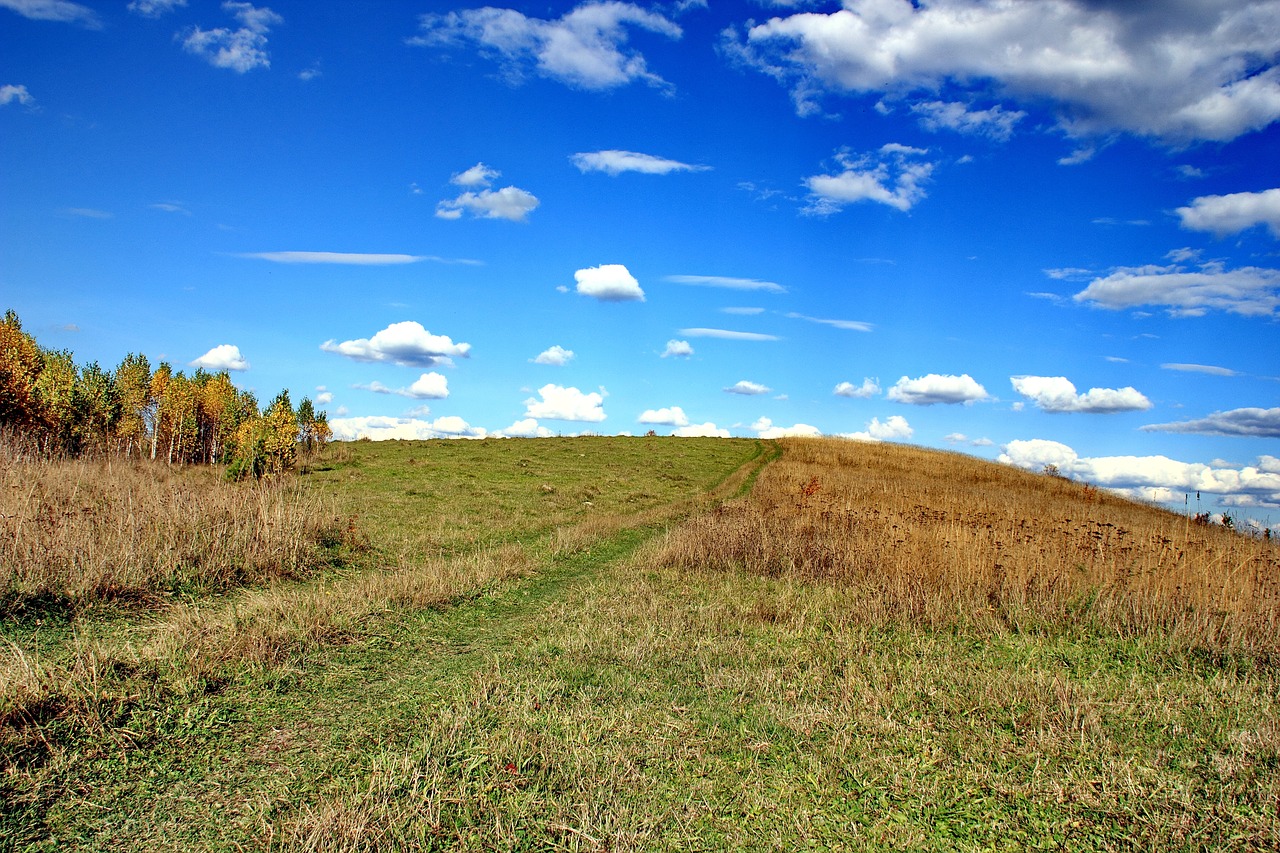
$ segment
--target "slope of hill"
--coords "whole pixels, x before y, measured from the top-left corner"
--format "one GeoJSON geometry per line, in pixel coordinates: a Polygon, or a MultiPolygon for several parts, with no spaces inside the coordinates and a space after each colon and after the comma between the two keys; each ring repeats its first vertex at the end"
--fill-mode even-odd
{"type": "Polygon", "coordinates": [[[303,492],[354,523],[371,544],[348,564],[299,579],[137,610],[115,605],[4,623],[9,645],[0,695],[0,849],[152,848],[313,850],[496,849],[1266,849],[1280,845],[1280,689],[1275,546],[1057,479],[910,447],[799,440],[781,442],[620,438],[353,445],[300,477],[303,492]]]}

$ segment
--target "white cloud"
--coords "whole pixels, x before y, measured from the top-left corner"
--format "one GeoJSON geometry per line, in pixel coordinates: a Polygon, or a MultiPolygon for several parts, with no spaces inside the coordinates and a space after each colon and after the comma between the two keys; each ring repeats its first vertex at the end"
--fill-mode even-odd
{"type": "Polygon", "coordinates": [[[148,205],[152,209],[162,211],[168,213],[178,214],[190,216],[191,212],[181,204],[172,202],[159,202],[148,205]]]}
{"type": "Polygon", "coordinates": [[[1280,438],[1280,407],[1267,409],[1255,408],[1240,408],[1223,412],[1216,412],[1204,418],[1172,423],[1142,426],[1142,430],[1168,432],[1263,438],[1280,438]]]}
{"type": "Polygon", "coordinates": [[[203,31],[198,25],[186,31],[183,46],[187,51],[206,60],[213,66],[232,70],[242,74],[258,68],[270,68],[270,58],[266,50],[268,33],[271,27],[284,23],[284,19],[269,8],[258,8],[247,2],[229,2],[222,3],[222,9],[236,18],[241,25],[239,29],[218,28],[203,31]]]}
{"type": "Polygon", "coordinates": [[[538,355],[532,361],[537,364],[556,366],[565,366],[575,357],[575,353],[559,345],[554,345],[549,348],[538,355]]]}
{"type": "Polygon", "coordinates": [[[888,100],[948,91],[983,97],[993,93],[1028,103],[1047,102],[1056,106],[1059,125],[1070,134],[1087,137],[1117,130],[1179,142],[1201,139],[1224,141],[1266,126],[1280,116],[1280,70],[1272,64],[1277,52],[1274,0],[1240,0],[1236,2],[1156,4],[1056,0],[980,3],[969,0],[937,0],[918,4],[903,0],[846,0],[838,12],[777,17],[726,36],[726,48],[737,57],[789,86],[801,115],[818,112],[817,98],[824,92],[859,94],[885,93],[888,100]]]}
{"type": "Polygon", "coordinates": [[[541,400],[533,398],[525,400],[527,418],[588,422],[601,422],[607,418],[603,408],[603,394],[594,392],[585,393],[575,387],[564,387],[552,384],[547,384],[537,390],[541,400]]]}
{"type": "Polygon", "coordinates": [[[447,336],[433,335],[420,324],[414,321],[404,321],[392,324],[369,339],[359,339],[337,343],[333,338],[320,346],[323,351],[335,353],[362,362],[389,363],[413,367],[451,366],[453,357],[468,357],[470,349],[469,343],[455,343],[447,336]]]}
{"type": "Polygon", "coordinates": [[[965,444],[976,447],[988,447],[994,444],[991,440],[987,438],[971,439],[964,434],[959,432],[949,434],[943,437],[948,443],[957,444],[965,444]]]}
{"type": "Polygon", "coordinates": [[[1195,270],[1188,270],[1178,265],[1161,266],[1123,267],[1104,277],[1094,279],[1084,290],[1074,295],[1074,300],[1113,310],[1149,305],[1164,306],[1172,316],[1201,316],[1213,309],[1246,316],[1273,316],[1280,306],[1280,270],[1245,266],[1231,271],[1216,263],[1208,263],[1195,270]]]}
{"type": "Polygon", "coordinates": [[[1257,466],[1231,467],[1182,462],[1161,455],[1153,456],[1081,457],[1070,447],[1055,441],[1034,439],[1008,442],[999,458],[1000,462],[1039,472],[1053,464],[1062,475],[1119,491],[1134,497],[1163,501],[1175,500],[1190,492],[1202,492],[1231,498],[1235,505],[1280,506],[1280,473],[1268,469],[1270,457],[1261,457],[1257,466]]]}
{"type": "Polygon", "coordinates": [[[1239,372],[1231,369],[1217,366],[1182,363],[1165,363],[1160,365],[1161,369],[1183,372],[1190,372],[1218,376],[1228,377],[1239,376],[1239,372]]]}
{"type": "Polygon", "coordinates": [[[1259,192],[1242,192],[1225,195],[1202,196],[1193,200],[1190,205],[1176,209],[1186,229],[1211,232],[1220,237],[1245,230],[1260,224],[1266,225],[1275,237],[1280,238],[1280,187],[1259,192]]]}
{"type": "Polygon", "coordinates": [[[629,25],[677,39],[683,34],[679,26],[661,15],[624,2],[585,2],[556,20],[534,19],[514,10],[487,7],[419,17],[419,35],[408,40],[411,44],[432,47],[475,43],[483,55],[500,61],[512,82],[519,82],[530,69],[542,76],[579,88],[599,91],[639,81],[665,88],[665,81],[648,70],[644,57],[637,51],[624,51],[629,25]]]}
{"type": "Polygon", "coordinates": [[[485,438],[486,432],[483,428],[470,426],[465,420],[456,416],[444,416],[432,421],[415,418],[401,418],[377,416],[330,419],[329,424],[336,439],[346,441],[367,438],[375,441],[388,440],[423,440],[439,438],[485,438]]]}
{"type": "Polygon", "coordinates": [[[712,421],[701,424],[693,424],[679,427],[673,430],[671,435],[675,437],[706,437],[731,438],[729,430],[717,427],[712,421]]]}
{"type": "Polygon", "coordinates": [[[719,309],[722,313],[738,316],[755,316],[764,313],[764,309],[760,307],[737,307],[732,306],[719,309]]]}
{"type": "Polygon", "coordinates": [[[88,7],[68,0],[0,0],[0,7],[9,9],[29,19],[79,24],[90,29],[99,29],[102,25],[97,13],[88,7]]]}
{"type": "Polygon", "coordinates": [[[0,107],[15,102],[27,106],[33,106],[35,102],[34,97],[30,95],[29,91],[25,85],[16,85],[8,84],[0,87],[0,107]]]}
{"type": "Polygon", "coordinates": [[[772,389],[762,384],[746,380],[741,380],[733,385],[723,389],[725,392],[740,395],[753,396],[769,393],[772,389]]]}
{"type": "Polygon", "coordinates": [[[981,136],[1002,142],[1010,138],[1017,123],[1026,116],[1026,112],[1006,110],[999,104],[984,110],[974,110],[967,104],[960,102],[929,101],[912,105],[911,111],[920,116],[920,125],[930,131],[947,129],[963,134],[981,136]]]}
{"type": "Polygon", "coordinates": [[[816,215],[828,215],[838,212],[848,205],[863,201],[873,201],[906,212],[926,196],[923,186],[933,171],[934,164],[913,159],[928,152],[896,144],[887,144],[875,153],[864,154],[856,157],[847,152],[839,152],[835,159],[842,170],[837,174],[812,175],[804,182],[810,193],[805,212],[816,215]]]}
{"type": "Polygon", "coordinates": [[[929,374],[912,380],[903,375],[887,393],[889,400],[915,405],[954,404],[967,404],[990,399],[984,387],[967,374],[959,375],[948,375],[929,374]]]}
{"type": "Polygon", "coordinates": [[[769,418],[761,417],[751,425],[750,429],[757,432],[758,436],[763,439],[773,439],[787,437],[821,437],[821,431],[815,427],[807,424],[798,423],[788,427],[775,426],[769,418]]]}
{"type": "Polygon", "coordinates": [[[494,437],[517,438],[542,438],[551,437],[556,434],[548,428],[538,424],[537,420],[530,417],[515,421],[511,426],[493,433],[494,437]]]}
{"type": "Polygon", "coordinates": [[[127,6],[128,11],[150,18],[158,18],[176,9],[187,5],[187,0],[132,0],[127,6]]]}
{"type": "Polygon", "coordinates": [[[645,301],[645,296],[637,281],[623,264],[605,264],[597,267],[581,269],[574,273],[577,293],[608,302],[633,301],[645,301]]]}
{"type": "Polygon", "coordinates": [[[334,395],[321,387],[317,389],[320,392],[316,395],[315,400],[316,404],[321,405],[326,405],[332,402],[334,395]]]}
{"type": "Polygon", "coordinates": [[[644,424],[665,425],[677,427],[689,426],[689,420],[681,407],[675,407],[645,410],[638,418],[638,422],[644,424]]]}
{"type": "Polygon", "coordinates": [[[501,172],[486,166],[482,161],[474,166],[452,176],[450,182],[458,186],[471,187],[489,187],[493,180],[500,176],[501,172]]]}
{"type": "Polygon", "coordinates": [[[271,252],[241,253],[238,257],[288,264],[323,264],[369,266],[410,264],[434,258],[407,254],[288,251],[271,252]]]}
{"type": "Polygon", "coordinates": [[[75,207],[66,209],[66,213],[78,217],[103,220],[114,218],[114,213],[92,208],[75,207]]]}
{"type": "Polygon", "coordinates": [[[895,414],[882,423],[878,418],[873,418],[867,423],[865,431],[843,434],[842,437],[862,441],[876,442],[897,439],[906,439],[911,437],[914,431],[905,418],[895,414]]]}
{"type": "Polygon", "coordinates": [[[874,324],[862,321],[816,318],[793,312],[784,315],[791,319],[798,319],[817,324],[827,325],[838,329],[863,332],[871,332],[874,328],[874,324]]]}
{"type": "Polygon", "coordinates": [[[754,279],[720,276],[688,275],[670,275],[664,277],[664,281],[685,285],[702,286],[740,290],[759,290],[774,293],[787,293],[786,288],[774,282],[754,279]]]}
{"type": "Polygon", "coordinates": [[[223,344],[215,347],[190,363],[191,366],[211,371],[244,371],[249,369],[249,363],[241,354],[237,345],[223,344]]]}
{"type": "Polygon", "coordinates": [[[627,172],[634,172],[653,175],[661,175],[683,171],[706,171],[711,167],[700,165],[693,165],[652,155],[622,150],[603,150],[589,153],[574,153],[570,158],[574,165],[583,173],[598,171],[614,176],[627,172]]]}
{"type": "Polygon", "coordinates": [[[877,379],[865,378],[860,386],[856,386],[846,381],[838,383],[833,390],[833,395],[849,398],[867,399],[880,393],[881,389],[877,379]]]}
{"type": "Polygon", "coordinates": [[[423,374],[407,388],[393,389],[379,382],[375,381],[367,385],[358,385],[354,387],[378,393],[390,394],[417,399],[443,399],[449,396],[446,377],[438,373],[429,372],[423,374]]]}
{"type": "Polygon", "coordinates": [[[662,358],[675,357],[690,357],[694,354],[694,350],[690,344],[686,341],[673,339],[668,341],[664,350],[661,356],[662,358]]]}
{"type": "Polygon", "coordinates": [[[709,328],[686,328],[679,330],[680,334],[690,337],[704,337],[731,340],[764,342],[781,340],[775,335],[709,328]]]}
{"type": "Polygon", "coordinates": [[[439,218],[452,220],[461,218],[465,212],[476,218],[485,219],[505,219],[511,221],[523,221],[540,203],[539,199],[528,191],[512,186],[508,186],[497,190],[486,189],[479,192],[465,192],[454,199],[439,201],[435,215],[439,218]]]}
{"type": "Polygon", "coordinates": [[[1114,413],[1132,411],[1143,411],[1151,408],[1152,404],[1144,395],[1132,387],[1117,389],[1092,388],[1083,394],[1077,393],[1076,386],[1065,377],[1025,376],[1011,377],[1012,386],[1016,392],[1033,401],[1037,407],[1047,412],[1056,413],[1076,412],[1085,413],[1114,413]]]}

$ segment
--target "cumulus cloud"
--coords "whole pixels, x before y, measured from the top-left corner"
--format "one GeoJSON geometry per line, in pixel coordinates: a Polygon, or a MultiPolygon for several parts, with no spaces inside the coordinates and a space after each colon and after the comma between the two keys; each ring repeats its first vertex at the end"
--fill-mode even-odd
{"type": "Polygon", "coordinates": [[[1145,411],[1153,405],[1144,395],[1132,387],[1117,389],[1093,388],[1082,394],[1078,393],[1075,385],[1064,377],[1028,376],[1011,377],[1012,386],[1016,392],[1033,401],[1037,407],[1046,412],[1057,413],[1077,412],[1082,413],[1114,413],[1130,411],[1145,411]]]}
{"type": "Polygon", "coordinates": [[[928,374],[913,380],[903,375],[887,393],[889,400],[915,405],[954,404],[968,404],[989,399],[986,389],[967,374],[959,375],[948,375],[928,374]]]}
{"type": "Polygon", "coordinates": [[[818,318],[792,312],[784,315],[791,319],[797,319],[817,324],[826,325],[839,329],[863,332],[871,332],[874,328],[874,324],[862,321],[818,318]]]}
{"type": "Polygon", "coordinates": [[[838,383],[833,390],[834,395],[848,398],[867,399],[880,393],[881,389],[877,379],[865,378],[860,386],[856,386],[849,382],[845,381],[838,383]]]}
{"type": "Polygon", "coordinates": [[[595,267],[581,269],[575,272],[577,293],[608,302],[635,301],[645,301],[645,296],[637,281],[623,264],[605,264],[595,267]]]}
{"type": "Polygon", "coordinates": [[[924,187],[934,168],[934,164],[918,160],[926,151],[897,144],[887,144],[876,152],[856,156],[846,151],[838,152],[835,158],[840,169],[838,173],[811,176],[803,181],[809,192],[805,213],[822,216],[838,212],[848,205],[863,201],[872,201],[906,212],[925,197],[924,187]]]}
{"type": "Polygon", "coordinates": [[[204,59],[215,67],[229,69],[242,74],[258,68],[270,68],[270,59],[267,50],[267,35],[272,27],[283,23],[284,19],[267,7],[258,8],[247,2],[230,2],[222,3],[222,9],[241,23],[239,29],[219,28],[204,30],[197,26],[187,29],[182,43],[185,50],[204,59]]]}
{"type": "Polygon", "coordinates": [[[882,422],[877,418],[873,418],[866,424],[866,430],[852,433],[842,434],[843,437],[855,440],[874,442],[910,438],[914,431],[905,418],[901,416],[895,415],[882,422]]]}
{"type": "Polygon", "coordinates": [[[456,185],[466,187],[489,187],[493,180],[501,176],[501,172],[486,166],[482,161],[473,166],[452,176],[450,182],[456,185]]]}
{"type": "Polygon", "coordinates": [[[1268,469],[1269,457],[1262,457],[1257,466],[1233,467],[1182,462],[1161,455],[1151,456],[1081,457],[1070,447],[1056,441],[1034,439],[1008,442],[998,460],[1003,463],[1034,471],[1040,471],[1053,464],[1062,475],[1119,491],[1134,497],[1167,502],[1194,491],[1224,496],[1235,505],[1280,506],[1280,473],[1268,469]]]}
{"type": "Polygon", "coordinates": [[[788,85],[801,115],[816,113],[822,93],[883,94],[889,102],[948,91],[981,98],[992,93],[1029,104],[1043,101],[1056,106],[1058,125],[1073,136],[1089,136],[1124,131],[1181,143],[1195,139],[1224,141],[1266,126],[1280,116],[1280,70],[1273,64],[1277,53],[1274,0],[1241,0],[1229,3],[1104,3],[1076,0],[986,3],[958,0],[913,3],[908,0],[846,0],[839,12],[784,15],[727,34],[725,46],[733,56],[788,85]]]}
{"type": "Polygon", "coordinates": [[[1202,316],[1211,311],[1222,311],[1247,316],[1274,316],[1280,306],[1280,270],[1254,267],[1228,269],[1218,263],[1207,263],[1192,271],[1178,264],[1162,266],[1121,267],[1105,277],[1096,278],[1083,290],[1073,296],[1073,300],[1112,310],[1149,306],[1163,306],[1171,316],[1191,317],[1202,316]]]}
{"type": "Polygon", "coordinates": [[[733,385],[723,389],[725,392],[740,395],[750,396],[761,395],[769,393],[772,389],[762,384],[745,380],[741,380],[733,385]]]}
{"type": "Polygon", "coordinates": [[[673,172],[710,170],[708,166],[689,164],[652,155],[622,150],[602,150],[594,152],[573,154],[570,158],[574,165],[583,173],[598,171],[614,176],[627,172],[634,172],[653,175],[665,175],[673,172]]]}
{"type": "Polygon", "coordinates": [[[187,0],[132,0],[127,6],[128,11],[145,17],[158,18],[176,9],[187,5],[187,0]]]}
{"type": "Polygon", "coordinates": [[[1171,423],[1147,425],[1141,428],[1146,431],[1154,431],[1262,438],[1280,438],[1280,407],[1267,409],[1259,408],[1242,408],[1214,413],[1204,418],[1171,423]]]}
{"type": "Polygon", "coordinates": [[[249,369],[249,363],[241,354],[237,345],[223,344],[214,347],[203,355],[190,362],[190,366],[216,372],[223,371],[244,371],[249,369]]]}
{"type": "Polygon", "coordinates": [[[419,34],[408,43],[428,47],[450,47],[474,44],[485,57],[498,61],[513,84],[521,81],[530,71],[579,89],[606,90],[638,81],[662,88],[668,84],[648,69],[644,56],[638,51],[625,49],[629,26],[677,39],[683,36],[680,27],[662,15],[625,2],[585,2],[558,19],[546,20],[527,16],[515,10],[488,7],[437,14],[423,14],[419,19],[419,34]]]}
{"type": "Polygon", "coordinates": [[[663,281],[686,285],[711,287],[740,290],[759,290],[774,293],[787,293],[786,288],[774,282],[754,279],[722,276],[688,275],[670,275],[665,277],[663,281]]]}
{"type": "Polygon", "coordinates": [[[673,430],[671,435],[675,437],[706,437],[731,438],[731,433],[726,429],[717,427],[713,422],[706,422],[702,424],[692,424],[679,427],[673,430]]]}
{"type": "Polygon", "coordinates": [[[704,337],[731,340],[764,342],[781,340],[775,335],[710,328],[686,328],[679,330],[680,334],[690,337],[704,337]]]}
{"type": "Polygon", "coordinates": [[[556,366],[566,366],[575,356],[574,352],[558,345],[554,345],[549,348],[538,355],[532,361],[537,364],[556,366]]]}
{"type": "Polygon", "coordinates": [[[665,425],[678,427],[689,426],[688,418],[680,406],[675,407],[645,410],[638,418],[638,422],[644,424],[665,425]]]}
{"type": "Polygon", "coordinates": [[[1280,187],[1259,192],[1243,192],[1224,195],[1214,195],[1198,197],[1187,206],[1177,209],[1183,228],[1210,232],[1220,237],[1246,230],[1257,225],[1266,225],[1273,235],[1280,239],[1280,187]]]}
{"type": "Polygon", "coordinates": [[[29,19],[78,24],[89,29],[99,29],[102,25],[101,20],[91,8],[68,0],[0,0],[0,7],[7,8],[29,19]]]}
{"type": "Polygon", "coordinates": [[[315,402],[320,405],[327,405],[333,401],[333,394],[326,389],[325,386],[318,386],[316,390],[318,392],[315,398],[315,402]]]}
{"type": "Polygon", "coordinates": [[[774,439],[788,437],[821,437],[822,433],[819,429],[811,425],[800,423],[788,427],[776,426],[768,417],[761,417],[751,425],[750,429],[756,432],[761,439],[774,439]]]}
{"type": "Polygon", "coordinates": [[[664,350],[661,355],[662,358],[675,357],[690,357],[694,354],[694,350],[690,344],[686,341],[673,339],[668,341],[664,350]]]}
{"type": "Polygon", "coordinates": [[[329,424],[336,440],[351,441],[362,438],[368,438],[375,441],[390,440],[423,440],[441,438],[468,438],[477,439],[486,437],[486,429],[469,425],[464,419],[456,416],[444,416],[431,421],[418,418],[402,418],[377,416],[330,419],[329,424]]]}
{"type": "Polygon", "coordinates": [[[538,389],[540,399],[530,398],[525,401],[527,418],[588,422],[601,422],[607,418],[603,408],[603,394],[594,392],[585,393],[575,387],[564,387],[552,384],[548,384],[538,389]]]}
{"type": "Polygon", "coordinates": [[[539,199],[528,191],[512,186],[508,186],[497,190],[484,189],[479,192],[465,192],[453,199],[443,200],[437,204],[436,217],[444,219],[453,220],[460,219],[465,213],[480,219],[505,219],[511,221],[523,221],[540,203],[539,199]]]}
{"type": "Polygon", "coordinates": [[[335,353],[361,362],[388,363],[412,367],[452,366],[454,357],[468,357],[471,345],[467,343],[454,343],[448,336],[432,335],[417,321],[404,321],[392,324],[368,339],[357,339],[339,343],[332,339],[321,345],[323,351],[335,353]]]}
{"type": "Polygon", "coordinates": [[[515,421],[511,426],[493,433],[495,437],[516,438],[542,438],[551,437],[555,435],[549,428],[539,425],[536,419],[530,418],[526,418],[515,421]]]}
{"type": "Polygon", "coordinates": [[[1027,115],[1024,111],[1008,110],[999,105],[983,110],[972,109],[970,105],[960,102],[927,101],[911,105],[911,112],[918,115],[921,126],[930,131],[949,130],[962,134],[980,136],[1002,142],[1007,141],[1011,136],[1017,123],[1027,115]]]}
{"type": "Polygon", "coordinates": [[[354,387],[378,393],[391,394],[417,399],[443,399],[449,396],[446,377],[436,372],[422,373],[419,378],[407,388],[393,389],[379,382],[375,381],[367,385],[358,385],[354,387]]]}
{"type": "Polygon", "coordinates": [[[14,102],[26,106],[33,106],[35,102],[34,97],[30,95],[29,91],[25,85],[17,85],[7,84],[0,87],[0,106],[4,106],[14,102]]]}

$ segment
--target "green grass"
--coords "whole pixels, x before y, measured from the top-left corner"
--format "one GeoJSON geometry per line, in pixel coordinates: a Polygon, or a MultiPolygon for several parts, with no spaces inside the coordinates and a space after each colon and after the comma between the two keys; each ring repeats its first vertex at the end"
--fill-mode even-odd
{"type": "MultiPolygon", "coordinates": [[[[386,601],[344,618],[339,633],[305,643],[271,664],[228,665],[202,687],[178,689],[160,664],[109,683],[99,724],[76,727],[56,718],[40,723],[52,746],[26,757],[10,752],[0,786],[0,849],[395,850],[1125,850],[1274,849],[1280,845],[1280,676],[1269,658],[1206,654],[1152,635],[1124,639],[1077,628],[1040,634],[860,624],[858,594],[835,584],[666,567],[652,557],[667,525],[711,499],[746,489],[774,449],[751,442],[597,439],[350,446],[350,457],[302,477],[358,517],[378,560],[395,563],[397,572],[504,548],[528,562],[520,571],[461,586],[423,606],[386,601]]],[[[144,637],[161,614],[70,628],[120,643],[144,637]]],[[[299,586],[323,597],[382,569],[372,563],[299,586]]]]}

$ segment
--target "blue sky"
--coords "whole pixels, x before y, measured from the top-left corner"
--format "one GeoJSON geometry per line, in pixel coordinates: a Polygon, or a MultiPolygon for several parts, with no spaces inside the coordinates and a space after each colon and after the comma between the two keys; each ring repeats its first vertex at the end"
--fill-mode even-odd
{"type": "Polygon", "coordinates": [[[1038,470],[1051,462],[1068,475],[1182,507],[1185,495],[1270,525],[1280,517],[1280,391],[1276,319],[1280,312],[1280,2],[1202,0],[1141,4],[1112,0],[580,3],[359,3],[0,0],[0,299],[43,344],[112,366],[132,350],[183,369],[225,369],[264,400],[283,388],[321,403],[339,436],[409,437],[648,432],[746,436],[819,433],[949,448],[1038,470]]]}

